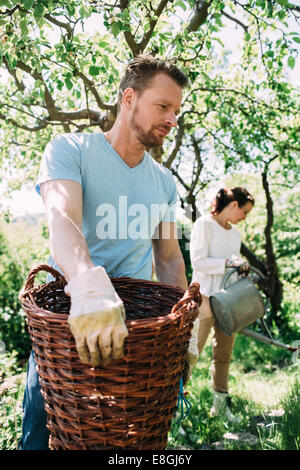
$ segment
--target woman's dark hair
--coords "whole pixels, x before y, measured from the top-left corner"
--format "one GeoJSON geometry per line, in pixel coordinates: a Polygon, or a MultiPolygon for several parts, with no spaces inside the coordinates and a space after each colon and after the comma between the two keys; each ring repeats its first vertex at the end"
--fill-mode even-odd
{"type": "Polygon", "coordinates": [[[211,212],[212,215],[216,215],[220,213],[229,203],[233,201],[237,201],[240,208],[244,206],[248,201],[253,205],[256,203],[253,197],[245,188],[239,187],[234,187],[232,188],[224,188],[220,190],[215,198],[212,203],[211,212]]]}
{"type": "Polygon", "coordinates": [[[119,85],[119,97],[118,99],[120,107],[122,96],[126,88],[131,87],[140,94],[147,88],[154,77],[159,73],[164,73],[172,79],[182,88],[188,87],[189,81],[187,77],[174,63],[161,60],[147,54],[141,54],[130,61],[126,68],[125,73],[119,85]]]}

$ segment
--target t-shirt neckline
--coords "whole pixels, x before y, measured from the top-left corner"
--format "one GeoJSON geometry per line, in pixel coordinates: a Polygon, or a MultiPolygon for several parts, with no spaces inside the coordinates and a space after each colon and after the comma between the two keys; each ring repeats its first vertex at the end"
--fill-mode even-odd
{"type": "Polygon", "coordinates": [[[110,153],[121,166],[125,169],[132,174],[133,173],[142,169],[145,165],[147,161],[148,157],[148,154],[145,150],[143,158],[139,164],[137,166],[133,167],[129,167],[124,161],[118,153],[113,147],[107,140],[103,134],[101,134],[101,137],[104,141],[106,146],[110,153]]]}

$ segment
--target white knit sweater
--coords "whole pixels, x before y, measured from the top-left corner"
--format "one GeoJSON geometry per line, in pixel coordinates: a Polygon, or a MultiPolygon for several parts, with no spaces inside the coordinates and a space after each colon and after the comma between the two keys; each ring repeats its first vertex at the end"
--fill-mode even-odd
{"type": "MultiPolygon", "coordinates": [[[[224,228],[209,214],[208,214],[196,220],[192,230],[190,244],[190,255],[193,272],[192,281],[200,282],[200,290],[203,294],[208,296],[212,295],[215,291],[219,290],[224,276],[228,270],[225,266],[225,259],[229,258],[233,255],[240,255],[241,241],[241,236],[239,231],[233,226],[229,229],[224,228]]],[[[229,283],[234,282],[236,275],[230,277],[229,283]]]]}

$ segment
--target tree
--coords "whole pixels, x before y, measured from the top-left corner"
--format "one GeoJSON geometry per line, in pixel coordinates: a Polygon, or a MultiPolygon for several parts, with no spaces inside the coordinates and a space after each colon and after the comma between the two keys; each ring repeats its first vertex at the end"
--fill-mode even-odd
{"type": "MultiPolygon", "coordinates": [[[[26,178],[33,178],[36,174],[40,157],[46,143],[57,133],[108,130],[116,117],[117,85],[125,63],[138,54],[147,52],[176,62],[189,76],[191,86],[185,97],[177,128],[162,148],[153,149],[152,155],[170,169],[177,179],[182,206],[190,213],[193,220],[197,217],[197,196],[216,175],[216,168],[210,168],[211,155],[215,156],[218,165],[228,172],[237,171],[244,166],[265,176],[274,157],[280,160],[283,172],[295,171],[295,157],[299,149],[297,131],[299,124],[297,104],[298,94],[287,79],[286,68],[294,68],[300,39],[297,31],[288,29],[288,22],[298,23],[300,8],[290,0],[144,0],[94,1],[0,0],[1,77],[5,77],[0,86],[0,114],[2,146],[0,159],[3,171],[13,167],[26,172],[26,178]],[[241,53],[237,60],[229,60],[229,52],[223,47],[222,36],[229,24],[235,25],[237,34],[241,33],[241,53]],[[91,34],[88,29],[92,19],[97,29],[91,34]]],[[[266,259],[269,276],[277,277],[274,261],[268,255],[266,259]]]]}

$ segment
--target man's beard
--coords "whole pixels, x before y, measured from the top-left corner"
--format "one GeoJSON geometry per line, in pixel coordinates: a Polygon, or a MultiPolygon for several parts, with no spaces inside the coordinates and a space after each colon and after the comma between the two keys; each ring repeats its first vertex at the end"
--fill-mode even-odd
{"type": "Polygon", "coordinates": [[[170,129],[161,124],[159,126],[153,125],[150,130],[146,131],[138,124],[136,117],[139,113],[139,108],[136,108],[132,117],[131,122],[131,126],[138,140],[145,148],[149,149],[155,147],[162,146],[165,136],[161,135],[155,135],[154,130],[158,127],[168,130],[170,129]]]}

